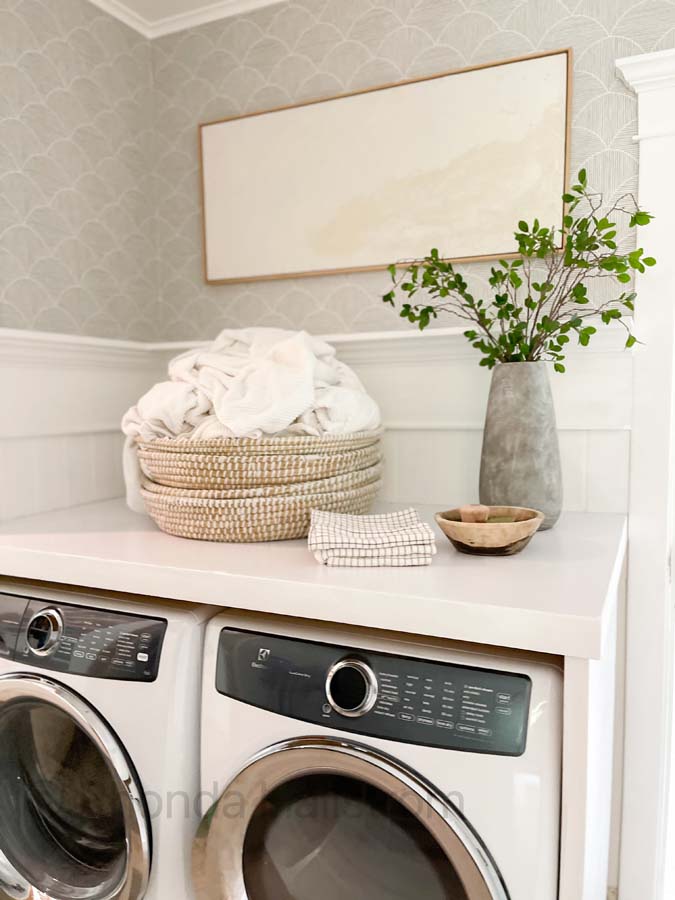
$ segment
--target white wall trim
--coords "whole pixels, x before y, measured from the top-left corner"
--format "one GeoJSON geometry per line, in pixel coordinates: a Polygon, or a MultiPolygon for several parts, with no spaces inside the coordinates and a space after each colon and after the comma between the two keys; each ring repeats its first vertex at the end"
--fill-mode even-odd
{"type": "MultiPolygon", "coordinates": [[[[646,91],[661,90],[670,87],[675,87],[675,48],[623,58],[616,60],[617,71],[628,88],[639,94],[646,91]]],[[[659,122],[652,122],[653,126],[658,127],[659,122]]]]}
{"type": "Polygon", "coordinates": [[[617,60],[617,71],[638,97],[638,128],[640,137],[639,203],[656,216],[648,234],[649,249],[658,260],[658,267],[645,279],[638,275],[636,288],[640,301],[636,308],[635,327],[646,342],[634,355],[630,474],[626,673],[626,704],[624,778],[619,897],[643,897],[658,900],[665,896],[663,880],[667,826],[666,800],[672,771],[671,754],[673,667],[673,598],[671,568],[675,503],[675,474],[672,461],[675,450],[675,263],[672,252],[672,235],[675,228],[675,177],[671,163],[675,155],[675,49],[617,60]]]}
{"type": "Polygon", "coordinates": [[[118,368],[128,364],[137,365],[146,363],[149,368],[156,364],[153,353],[158,345],[139,342],[53,333],[0,328],[0,366],[10,363],[14,366],[30,367],[39,366],[77,367],[85,365],[118,368]]]}
{"type": "MultiPolygon", "coordinates": [[[[207,342],[144,342],[4,328],[0,328],[0,363],[10,362],[16,365],[32,366],[36,363],[69,366],[87,364],[106,367],[118,367],[126,362],[137,364],[145,361],[149,367],[156,366],[159,357],[168,358],[187,350],[205,346],[207,342]]],[[[342,359],[349,364],[373,364],[414,362],[424,364],[447,361],[453,359],[474,358],[478,365],[479,353],[470,346],[463,333],[464,327],[433,328],[423,333],[416,330],[367,332],[321,335],[317,337],[336,346],[342,359]]],[[[614,324],[607,326],[600,324],[588,349],[571,346],[569,354],[623,353],[626,333],[620,325],[614,324]]],[[[634,351],[625,351],[629,357],[634,351]]]]}
{"type": "Polygon", "coordinates": [[[635,143],[666,137],[675,136],[675,129],[664,129],[648,133],[643,133],[637,134],[632,137],[632,141],[635,143]]]}
{"type": "MultiPolygon", "coordinates": [[[[119,466],[120,423],[123,415],[154,383],[166,379],[167,362],[177,353],[200,345],[188,342],[150,343],[0,329],[0,385],[6,402],[0,422],[0,517],[12,517],[122,494],[119,466]],[[64,488],[64,472],[71,486],[64,488]],[[97,479],[86,479],[93,470],[97,479]]],[[[481,437],[491,373],[478,365],[479,357],[463,336],[461,328],[434,329],[423,332],[409,330],[326,335],[344,362],[352,366],[381,407],[386,433],[384,498],[399,503],[440,503],[445,508],[477,498],[481,437]]],[[[625,334],[621,328],[601,328],[590,348],[573,350],[567,375],[551,375],[561,443],[567,509],[606,512],[626,512],[633,352],[624,351],[625,334]]]]}
{"type": "Polygon", "coordinates": [[[136,13],[127,6],[117,0],[88,0],[95,6],[147,38],[152,37],[150,32],[152,25],[146,19],[136,13]]]}
{"type": "Polygon", "coordinates": [[[284,0],[226,0],[198,7],[191,11],[154,20],[148,20],[118,0],[89,0],[97,7],[113,16],[145,37],[151,40],[198,26],[280,3],[284,0]]]}
{"type": "Polygon", "coordinates": [[[283,2],[283,0],[222,0],[220,2],[201,7],[191,12],[161,19],[155,22],[150,23],[146,36],[153,39],[195,27],[283,2]]]}

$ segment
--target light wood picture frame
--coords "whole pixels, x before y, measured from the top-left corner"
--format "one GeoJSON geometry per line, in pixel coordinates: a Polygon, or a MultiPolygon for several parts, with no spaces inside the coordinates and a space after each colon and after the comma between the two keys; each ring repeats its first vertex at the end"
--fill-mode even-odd
{"type": "Polygon", "coordinates": [[[205,123],[199,126],[204,264],[204,278],[209,285],[377,270],[423,255],[436,246],[444,258],[462,262],[512,257],[515,245],[513,234],[519,219],[538,219],[561,229],[564,211],[562,197],[568,182],[572,79],[572,50],[562,49],[457,70],[309,102],[205,123]]]}

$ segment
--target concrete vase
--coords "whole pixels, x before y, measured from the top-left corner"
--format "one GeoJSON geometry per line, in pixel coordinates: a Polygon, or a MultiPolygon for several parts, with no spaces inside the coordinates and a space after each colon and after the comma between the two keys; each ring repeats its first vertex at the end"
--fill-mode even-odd
{"type": "Polygon", "coordinates": [[[551,528],[559,518],[562,506],[562,479],[558,435],[547,364],[542,362],[501,363],[493,371],[484,431],[480,478],[480,503],[491,506],[515,506],[536,509],[544,513],[543,529],[551,528]]]}

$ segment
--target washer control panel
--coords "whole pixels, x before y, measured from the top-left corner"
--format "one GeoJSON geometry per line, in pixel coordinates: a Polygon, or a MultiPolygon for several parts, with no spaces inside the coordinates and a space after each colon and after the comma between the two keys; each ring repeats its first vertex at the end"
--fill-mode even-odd
{"type": "Polygon", "coordinates": [[[431,661],[225,628],[220,635],[216,682],[217,691],[231,698],[292,718],[353,733],[440,748],[513,756],[525,753],[532,681],[527,675],[431,661]]]}
{"type": "Polygon", "coordinates": [[[115,611],[71,605],[59,602],[0,594],[0,656],[35,667],[52,671],[99,678],[129,681],[154,681],[157,677],[162,647],[167,625],[166,620],[142,617],[115,611]]]}

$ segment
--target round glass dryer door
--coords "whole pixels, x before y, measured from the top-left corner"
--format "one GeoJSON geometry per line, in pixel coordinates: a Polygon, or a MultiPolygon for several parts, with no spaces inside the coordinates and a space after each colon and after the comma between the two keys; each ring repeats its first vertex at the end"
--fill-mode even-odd
{"type": "Polygon", "coordinates": [[[203,820],[194,848],[194,878],[198,900],[430,900],[508,900],[508,893],[492,859],[470,826],[444,796],[396,761],[364,746],[321,738],[293,741],[274,746],[256,758],[239,774],[203,820]]]}
{"type": "Polygon", "coordinates": [[[150,869],[150,829],[140,783],[120,743],[102,719],[78,696],[61,685],[44,678],[30,675],[0,676],[0,900],[140,900],[146,892],[150,869]]]}

